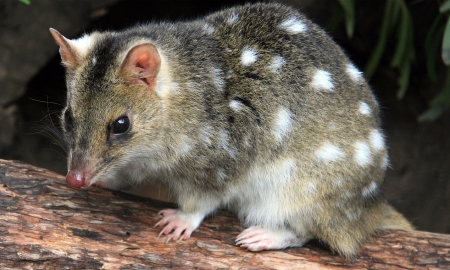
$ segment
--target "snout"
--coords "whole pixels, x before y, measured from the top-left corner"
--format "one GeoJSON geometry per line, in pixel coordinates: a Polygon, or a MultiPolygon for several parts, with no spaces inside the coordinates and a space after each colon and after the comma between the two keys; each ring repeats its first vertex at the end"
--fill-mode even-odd
{"type": "Polygon", "coordinates": [[[80,171],[74,170],[70,170],[66,176],[66,181],[67,183],[70,187],[79,189],[81,188],[85,188],[89,186],[89,180],[87,180],[86,174],[80,171]]]}

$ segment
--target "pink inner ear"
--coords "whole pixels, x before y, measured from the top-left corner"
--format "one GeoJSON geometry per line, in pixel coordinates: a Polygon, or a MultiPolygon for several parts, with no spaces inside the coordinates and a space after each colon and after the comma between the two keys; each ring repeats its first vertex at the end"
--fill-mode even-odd
{"type": "Polygon", "coordinates": [[[150,54],[146,51],[142,51],[138,56],[136,60],[136,64],[138,68],[139,67],[143,69],[147,69],[149,67],[150,61],[150,54]]]}
{"type": "Polygon", "coordinates": [[[125,77],[126,81],[130,83],[143,83],[148,85],[150,90],[154,90],[156,86],[156,78],[160,69],[161,59],[158,51],[154,45],[148,43],[135,46],[129,51],[122,65],[122,73],[125,77]]]}

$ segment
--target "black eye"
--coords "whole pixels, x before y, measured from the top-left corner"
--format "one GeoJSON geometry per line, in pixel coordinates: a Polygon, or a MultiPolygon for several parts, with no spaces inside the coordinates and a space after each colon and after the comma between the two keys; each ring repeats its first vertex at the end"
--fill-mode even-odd
{"type": "Polygon", "coordinates": [[[122,134],[128,132],[130,128],[130,121],[128,117],[127,116],[123,116],[114,121],[111,132],[114,134],[122,134]]]}
{"type": "Polygon", "coordinates": [[[66,109],[66,111],[64,113],[64,124],[67,131],[70,131],[72,128],[73,124],[73,120],[72,115],[70,109],[66,109]]]}

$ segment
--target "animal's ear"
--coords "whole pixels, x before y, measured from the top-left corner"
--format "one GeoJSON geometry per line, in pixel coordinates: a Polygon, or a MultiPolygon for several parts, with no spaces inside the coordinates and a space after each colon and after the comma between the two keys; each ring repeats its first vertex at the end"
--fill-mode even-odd
{"type": "Polygon", "coordinates": [[[125,79],[129,83],[139,83],[146,84],[151,91],[155,90],[156,84],[156,78],[159,72],[161,64],[161,60],[160,55],[157,49],[154,45],[149,43],[144,43],[146,44],[141,44],[134,47],[129,50],[122,64],[121,68],[121,72],[125,79]]]}
{"type": "Polygon", "coordinates": [[[80,57],[75,45],[72,41],[66,38],[62,35],[56,30],[52,28],[49,29],[52,35],[56,42],[60,47],[59,51],[62,59],[62,62],[66,68],[70,71],[74,71],[79,65],[80,63],[80,57]]]}

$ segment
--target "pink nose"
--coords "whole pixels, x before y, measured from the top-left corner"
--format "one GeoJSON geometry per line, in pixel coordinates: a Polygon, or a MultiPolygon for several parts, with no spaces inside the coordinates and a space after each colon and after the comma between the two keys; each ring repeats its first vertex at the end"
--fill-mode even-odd
{"type": "Polygon", "coordinates": [[[69,171],[66,177],[66,181],[69,186],[73,188],[80,188],[85,187],[87,186],[86,179],[85,175],[81,172],[77,171],[71,171],[73,170],[69,171]]]}

